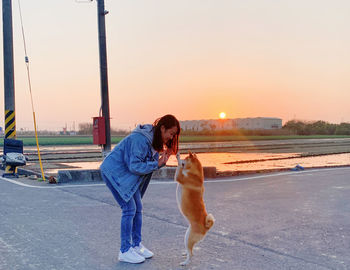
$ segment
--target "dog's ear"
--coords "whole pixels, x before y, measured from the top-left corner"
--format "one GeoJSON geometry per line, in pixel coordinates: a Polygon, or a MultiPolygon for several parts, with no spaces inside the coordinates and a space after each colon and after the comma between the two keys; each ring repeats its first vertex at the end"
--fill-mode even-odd
{"type": "Polygon", "coordinates": [[[189,149],[188,155],[189,153],[189,157],[192,157],[193,156],[191,151],[189,149]]]}
{"type": "Polygon", "coordinates": [[[193,153],[193,155],[196,159],[197,157],[196,153],[193,153]]]}

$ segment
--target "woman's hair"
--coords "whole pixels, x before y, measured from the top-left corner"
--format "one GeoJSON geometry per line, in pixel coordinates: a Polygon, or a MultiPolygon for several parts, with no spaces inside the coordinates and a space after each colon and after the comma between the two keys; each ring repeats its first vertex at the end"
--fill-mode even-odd
{"type": "Polygon", "coordinates": [[[177,127],[177,132],[172,139],[167,142],[166,144],[167,148],[171,148],[172,150],[175,155],[178,151],[178,143],[180,131],[180,125],[178,120],[172,115],[169,114],[157,119],[156,119],[154,123],[153,122],[154,135],[152,144],[153,148],[157,151],[159,151],[163,150],[164,146],[163,144],[161,130],[161,126],[164,126],[165,129],[169,129],[175,126],[177,127]]]}

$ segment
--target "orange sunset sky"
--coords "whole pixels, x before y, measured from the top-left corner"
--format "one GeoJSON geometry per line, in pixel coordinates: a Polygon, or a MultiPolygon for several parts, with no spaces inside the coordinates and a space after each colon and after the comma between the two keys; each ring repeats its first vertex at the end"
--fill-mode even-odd
{"type": "MultiPolygon", "coordinates": [[[[221,111],[226,112],[227,118],[251,117],[280,117],[285,122],[292,119],[311,120],[325,120],[333,123],[350,122],[350,1],[346,0],[235,0],[145,0],[131,1],[105,0],[106,9],[110,11],[106,18],[109,88],[111,123],[112,128],[131,129],[138,123],[151,123],[158,117],[168,113],[174,114],[179,120],[208,119],[218,118],[221,111]]],[[[96,7],[96,1],[83,3],[72,0],[21,0],[28,53],[30,61],[33,97],[39,130],[61,130],[66,124],[68,129],[77,128],[79,123],[92,122],[92,117],[98,115],[101,100],[100,93],[96,7]]],[[[34,130],[24,59],[23,43],[21,37],[18,5],[17,0],[13,2],[16,109],[17,129],[34,130]]],[[[4,101],[2,97],[0,104],[2,108],[0,126],[4,126],[4,101]]],[[[0,81],[3,90],[3,67],[2,63],[0,81]]]]}

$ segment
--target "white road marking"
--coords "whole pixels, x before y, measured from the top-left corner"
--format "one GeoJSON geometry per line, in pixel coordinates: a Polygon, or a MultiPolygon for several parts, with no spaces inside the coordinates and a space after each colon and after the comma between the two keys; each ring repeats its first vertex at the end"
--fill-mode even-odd
{"type": "Polygon", "coordinates": [[[46,186],[48,187],[42,186],[36,186],[30,185],[23,183],[20,182],[12,179],[8,179],[6,178],[0,177],[0,180],[3,180],[20,186],[32,188],[45,189],[65,188],[68,187],[83,187],[100,186],[105,186],[105,184],[81,184],[73,185],[55,186],[46,186]]]}
{"type": "MultiPolygon", "coordinates": [[[[302,171],[297,171],[277,173],[265,175],[261,175],[251,176],[239,178],[219,179],[211,180],[205,180],[205,183],[215,183],[232,182],[252,180],[278,176],[293,175],[301,174],[308,175],[312,175],[312,173],[315,173],[327,171],[332,171],[342,169],[350,169],[350,167],[339,167],[335,168],[313,169],[302,171]]],[[[23,183],[12,179],[8,179],[0,176],[0,179],[20,186],[32,188],[45,189],[69,188],[88,187],[101,186],[105,186],[105,183],[97,184],[83,184],[55,186],[35,186],[23,183]]],[[[152,180],[149,185],[170,184],[175,184],[178,182],[172,181],[162,181],[152,180]]]]}

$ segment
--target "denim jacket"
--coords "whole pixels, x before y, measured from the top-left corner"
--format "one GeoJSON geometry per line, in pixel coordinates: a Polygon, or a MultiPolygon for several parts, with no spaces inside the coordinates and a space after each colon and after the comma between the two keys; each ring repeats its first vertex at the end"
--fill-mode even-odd
{"type": "MultiPolygon", "coordinates": [[[[154,131],[152,125],[139,125],[131,134],[126,137],[106,156],[101,165],[100,168],[101,173],[107,178],[123,199],[127,202],[129,201],[139,187],[142,181],[148,179],[149,182],[152,172],[158,169],[158,164],[159,154],[152,148],[153,135],[154,131]]],[[[148,184],[146,183],[146,189],[148,184]]]]}

